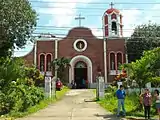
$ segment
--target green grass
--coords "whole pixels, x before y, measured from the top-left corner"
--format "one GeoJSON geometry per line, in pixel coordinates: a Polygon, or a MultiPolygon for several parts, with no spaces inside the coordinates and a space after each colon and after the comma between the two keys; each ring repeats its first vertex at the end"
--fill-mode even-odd
{"type": "Polygon", "coordinates": [[[4,119],[2,115],[2,117],[0,117],[0,120],[2,119],[5,120],[11,120],[15,118],[23,117],[36,112],[47,107],[48,107],[48,105],[52,104],[58,101],[59,100],[61,100],[66,93],[67,92],[69,91],[69,88],[65,87],[60,91],[56,91],[56,98],[54,97],[42,100],[39,104],[36,105],[31,107],[25,112],[19,112],[17,113],[13,112],[5,116],[4,115],[4,119]]]}
{"type": "MultiPolygon", "coordinates": [[[[126,113],[127,117],[143,117],[144,115],[143,109],[140,109],[142,110],[139,109],[144,107],[140,106],[139,101],[139,97],[135,94],[130,94],[132,95],[127,95],[126,100],[125,98],[125,103],[126,113]]],[[[97,102],[104,108],[108,111],[113,112],[111,113],[116,114],[117,110],[117,99],[113,93],[106,93],[105,98],[98,101],[97,102]]],[[[155,110],[154,107],[152,107],[151,112],[152,116],[153,114],[152,118],[153,117],[157,114],[155,114],[155,110]]]]}

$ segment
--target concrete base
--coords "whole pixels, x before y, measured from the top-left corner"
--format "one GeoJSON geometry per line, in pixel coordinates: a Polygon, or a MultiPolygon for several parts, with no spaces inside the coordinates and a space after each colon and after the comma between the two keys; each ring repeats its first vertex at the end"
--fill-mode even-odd
{"type": "MultiPolygon", "coordinates": [[[[94,89],[98,88],[97,87],[97,83],[91,83],[89,86],[89,88],[94,89]]],[[[105,82],[105,88],[107,88],[109,84],[106,84],[105,82]]]]}

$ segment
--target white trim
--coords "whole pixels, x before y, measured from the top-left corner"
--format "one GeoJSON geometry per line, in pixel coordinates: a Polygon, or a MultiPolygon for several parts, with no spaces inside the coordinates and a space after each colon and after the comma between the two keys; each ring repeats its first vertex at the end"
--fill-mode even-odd
{"type": "Polygon", "coordinates": [[[37,68],[37,41],[35,41],[34,46],[34,64],[37,68]]]}
{"type": "Polygon", "coordinates": [[[112,34],[112,25],[111,18],[111,14],[109,14],[108,17],[108,26],[109,24],[108,29],[108,36],[109,38],[112,34]]]}
{"type": "MultiPolygon", "coordinates": [[[[116,22],[117,25],[117,18],[116,20],[115,18],[110,21],[112,22],[116,22]]],[[[116,15],[116,17],[117,17],[117,16],[116,15]]]]}
{"type": "Polygon", "coordinates": [[[70,62],[71,67],[69,69],[69,82],[70,84],[73,79],[74,81],[74,66],[78,61],[82,61],[86,63],[87,65],[87,74],[89,83],[92,83],[93,82],[92,77],[93,73],[92,75],[92,70],[93,66],[92,65],[92,61],[86,56],[82,55],[78,55],[74,57],[73,57],[70,62]]]}
{"type": "Polygon", "coordinates": [[[59,39],[57,38],[39,38],[35,41],[50,41],[61,40],[59,37],[59,39]]]}
{"type": "Polygon", "coordinates": [[[87,48],[87,42],[83,39],[78,39],[74,42],[73,46],[76,51],[81,52],[85,51],[87,48]],[[76,45],[79,41],[80,42],[81,40],[84,44],[84,48],[82,49],[78,49],[76,45]]]}
{"type": "MultiPolygon", "coordinates": [[[[103,28],[102,26],[103,30],[103,37],[104,41],[103,42],[104,52],[103,56],[104,54],[104,79],[106,84],[107,82],[107,54],[106,51],[107,53],[106,48],[107,41],[106,43],[106,41],[105,30],[106,32],[105,25],[106,27],[105,23],[105,19],[104,21],[105,17],[104,15],[102,18],[102,24],[103,28]]],[[[108,27],[108,24],[107,25],[108,27]]]]}

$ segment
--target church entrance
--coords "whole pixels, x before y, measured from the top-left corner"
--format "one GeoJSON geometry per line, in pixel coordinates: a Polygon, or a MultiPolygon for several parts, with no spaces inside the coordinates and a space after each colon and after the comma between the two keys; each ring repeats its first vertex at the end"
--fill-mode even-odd
{"type": "Polygon", "coordinates": [[[80,61],[76,63],[74,69],[74,77],[76,85],[77,90],[78,89],[87,88],[87,81],[86,83],[87,77],[87,66],[85,62],[81,61],[80,61]]]}

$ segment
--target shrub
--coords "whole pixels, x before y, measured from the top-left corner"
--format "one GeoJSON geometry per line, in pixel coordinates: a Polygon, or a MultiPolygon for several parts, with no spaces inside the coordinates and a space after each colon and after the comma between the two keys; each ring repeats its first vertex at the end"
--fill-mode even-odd
{"type": "Polygon", "coordinates": [[[32,82],[30,83],[34,84],[39,87],[44,87],[44,76],[40,74],[40,71],[34,67],[28,68],[27,66],[25,69],[25,74],[27,78],[30,78],[27,80],[31,80],[27,82],[32,82]]]}
{"type": "Polygon", "coordinates": [[[11,59],[7,58],[6,59],[2,58],[0,60],[0,103],[0,115],[11,113],[19,112],[23,112],[27,110],[30,106],[33,106],[40,102],[40,101],[44,99],[44,90],[41,88],[37,87],[34,85],[37,79],[38,80],[42,80],[43,76],[42,78],[41,76],[35,68],[28,68],[24,66],[24,64],[23,60],[16,58],[11,59]],[[28,72],[28,74],[26,70],[30,71],[28,72]]]}
{"type": "Polygon", "coordinates": [[[117,88],[118,87],[109,85],[105,90],[106,93],[112,93],[116,92],[117,88]]]}

